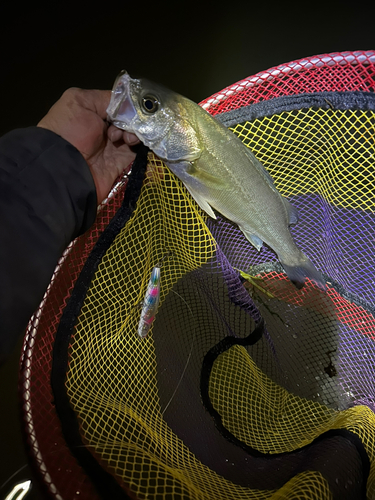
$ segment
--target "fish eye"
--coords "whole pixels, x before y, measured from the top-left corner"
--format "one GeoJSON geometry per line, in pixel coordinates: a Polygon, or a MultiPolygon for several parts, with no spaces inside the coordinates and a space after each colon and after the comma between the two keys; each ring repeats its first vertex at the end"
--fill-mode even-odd
{"type": "Polygon", "coordinates": [[[152,114],[156,112],[158,110],[159,106],[159,102],[157,98],[151,95],[145,95],[142,99],[141,103],[143,108],[147,113],[152,114]]]}

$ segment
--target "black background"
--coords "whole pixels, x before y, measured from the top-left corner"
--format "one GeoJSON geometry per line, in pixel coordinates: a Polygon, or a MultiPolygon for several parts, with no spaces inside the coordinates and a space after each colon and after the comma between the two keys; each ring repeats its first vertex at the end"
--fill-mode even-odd
{"type": "MultiPolygon", "coordinates": [[[[51,2],[42,7],[32,4],[2,2],[0,8],[1,71],[0,114],[0,135],[14,128],[35,125],[66,88],[73,87],[110,89],[120,69],[125,69],[133,76],[144,76],[161,83],[198,102],[227,86],[248,76],[282,63],[309,56],[338,51],[375,49],[375,37],[371,4],[332,2],[318,4],[253,2],[197,3],[181,1],[177,3],[135,2],[98,2],[69,4],[51,2]]],[[[18,419],[17,380],[18,362],[21,346],[21,341],[12,357],[0,370],[0,499],[4,498],[13,483],[32,476],[29,468],[24,468],[3,489],[1,484],[26,463],[18,419]]],[[[36,486],[29,498],[41,498],[36,486]]]]}

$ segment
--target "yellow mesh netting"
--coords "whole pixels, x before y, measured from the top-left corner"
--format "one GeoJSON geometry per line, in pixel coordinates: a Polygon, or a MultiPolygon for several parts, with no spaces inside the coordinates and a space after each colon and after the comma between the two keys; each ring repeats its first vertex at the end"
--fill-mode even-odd
{"type": "MultiPolygon", "coordinates": [[[[164,420],[158,391],[157,374],[159,370],[152,329],[146,339],[140,339],[137,333],[140,311],[139,304],[144,296],[152,268],[170,252],[172,257],[164,259],[161,270],[161,306],[181,278],[209,262],[217,251],[216,243],[206,225],[206,218],[182,185],[159,160],[150,154],[148,171],[135,212],[104,256],[88,291],[70,346],[69,369],[66,384],[71,403],[78,416],[84,439],[111,471],[138,497],[215,499],[310,498],[332,498],[328,483],[318,471],[304,471],[291,479],[279,490],[252,490],[229,481],[200,462],[164,420]]],[[[372,212],[375,206],[373,192],[374,181],[375,129],[374,113],[367,111],[311,110],[290,111],[232,128],[254,152],[271,174],[279,191],[287,197],[298,194],[317,193],[334,206],[372,212]]],[[[340,410],[294,394],[271,379],[255,362],[244,347],[235,346],[219,356],[214,364],[209,383],[210,397],[215,408],[222,416],[226,427],[239,439],[262,453],[283,453],[296,450],[330,429],[346,428],[360,437],[373,465],[375,445],[375,415],[364,405],[340,410]]],[[[304,292],[291,291],[290,285],[273,286],[275,275],[263,276],[263,286],[272,291],[272,299],[257,291],[264,302],[276,299],[284,303],[301,303],[304,292]]],[[[321,311],[324,300],[316,290],[308,307],[321,311]]],[[[372,464],[368,486],[369,497],[374,491],[374,468],[372,464]]],[[[340,322],[336,309],[325,316],[340,322]]],[[[184,297],[180,297],[180,307],[187,307],[184,297]]]]}
{"type": "MultiPolygon", "coordinates": [[[[357,434],[361,439],[372,462],[374,461],[375,441],[373,434],[375,427],[375,415],[367,406],[357,406],[344,411],[335,411],[321,404],[293,395],[267,378],[255,364],[243,347],[234,346],[219,358],[215,364],[211,379],[210,395],[216,409],[222,416],[226,428],[230,429],[235,436],[253,448],[264,453],[281,453],[294,450],[304,446],[323,433],[331,429],[345,428],[357,434]]],[[[370,477],[368,487],[374,489],[373,478],[370,477]]],[[[374,465],[371,470],[374,474],[374,465]]]]}
{"type": "Polygon", "coordinates": [[[268,169],[280,193],[287,197],[297,194],[314,192],[320,194],[331,203],[350,208],[375,211],[375,200],[373,194],[375,146],[375,120],[373,111],[351,110],[341,111],[327,110],[304,109],[283,113],[238,125],[232,129],[256,154],[258,158],[268,169]],[[285,176],[285,166],[287,166],[290,177],[285,176]]]}

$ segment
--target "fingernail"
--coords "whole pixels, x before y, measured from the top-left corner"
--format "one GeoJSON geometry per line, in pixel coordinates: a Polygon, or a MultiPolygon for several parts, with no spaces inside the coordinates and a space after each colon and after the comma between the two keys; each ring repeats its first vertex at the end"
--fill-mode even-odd
{"type": "Polygon", "coordinates": [[[127,132],[125,132],[124,137],[125,142],[129,145],[134,145],[140,142],[137,136],[131,133],[127,132]]]}
{"type": "Polygon", "coordinates": [[[115,142],[121,139],[122,137],[123,132],[121,130],[113,128],[114,129],[109,129],[108,134],[108,136],[111,141],[111,142],[115,142]]]}

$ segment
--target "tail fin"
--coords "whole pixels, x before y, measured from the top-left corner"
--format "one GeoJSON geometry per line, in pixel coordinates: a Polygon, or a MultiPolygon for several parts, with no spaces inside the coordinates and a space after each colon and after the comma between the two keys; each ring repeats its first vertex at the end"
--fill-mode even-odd
{"type": "Polygon", "coordinates": [[[301,251],[301,258],[297,265],[287,265],[284,261],[280,259],[280,261],[287,275],[290,280],[296,287],[296,288],[300,289],[304,286],[306,278],[308,278],[316,284],[322,291],[326,291],[326,286],[325,281],[320,271],[318,271],[310,260],[301,251]]]}

